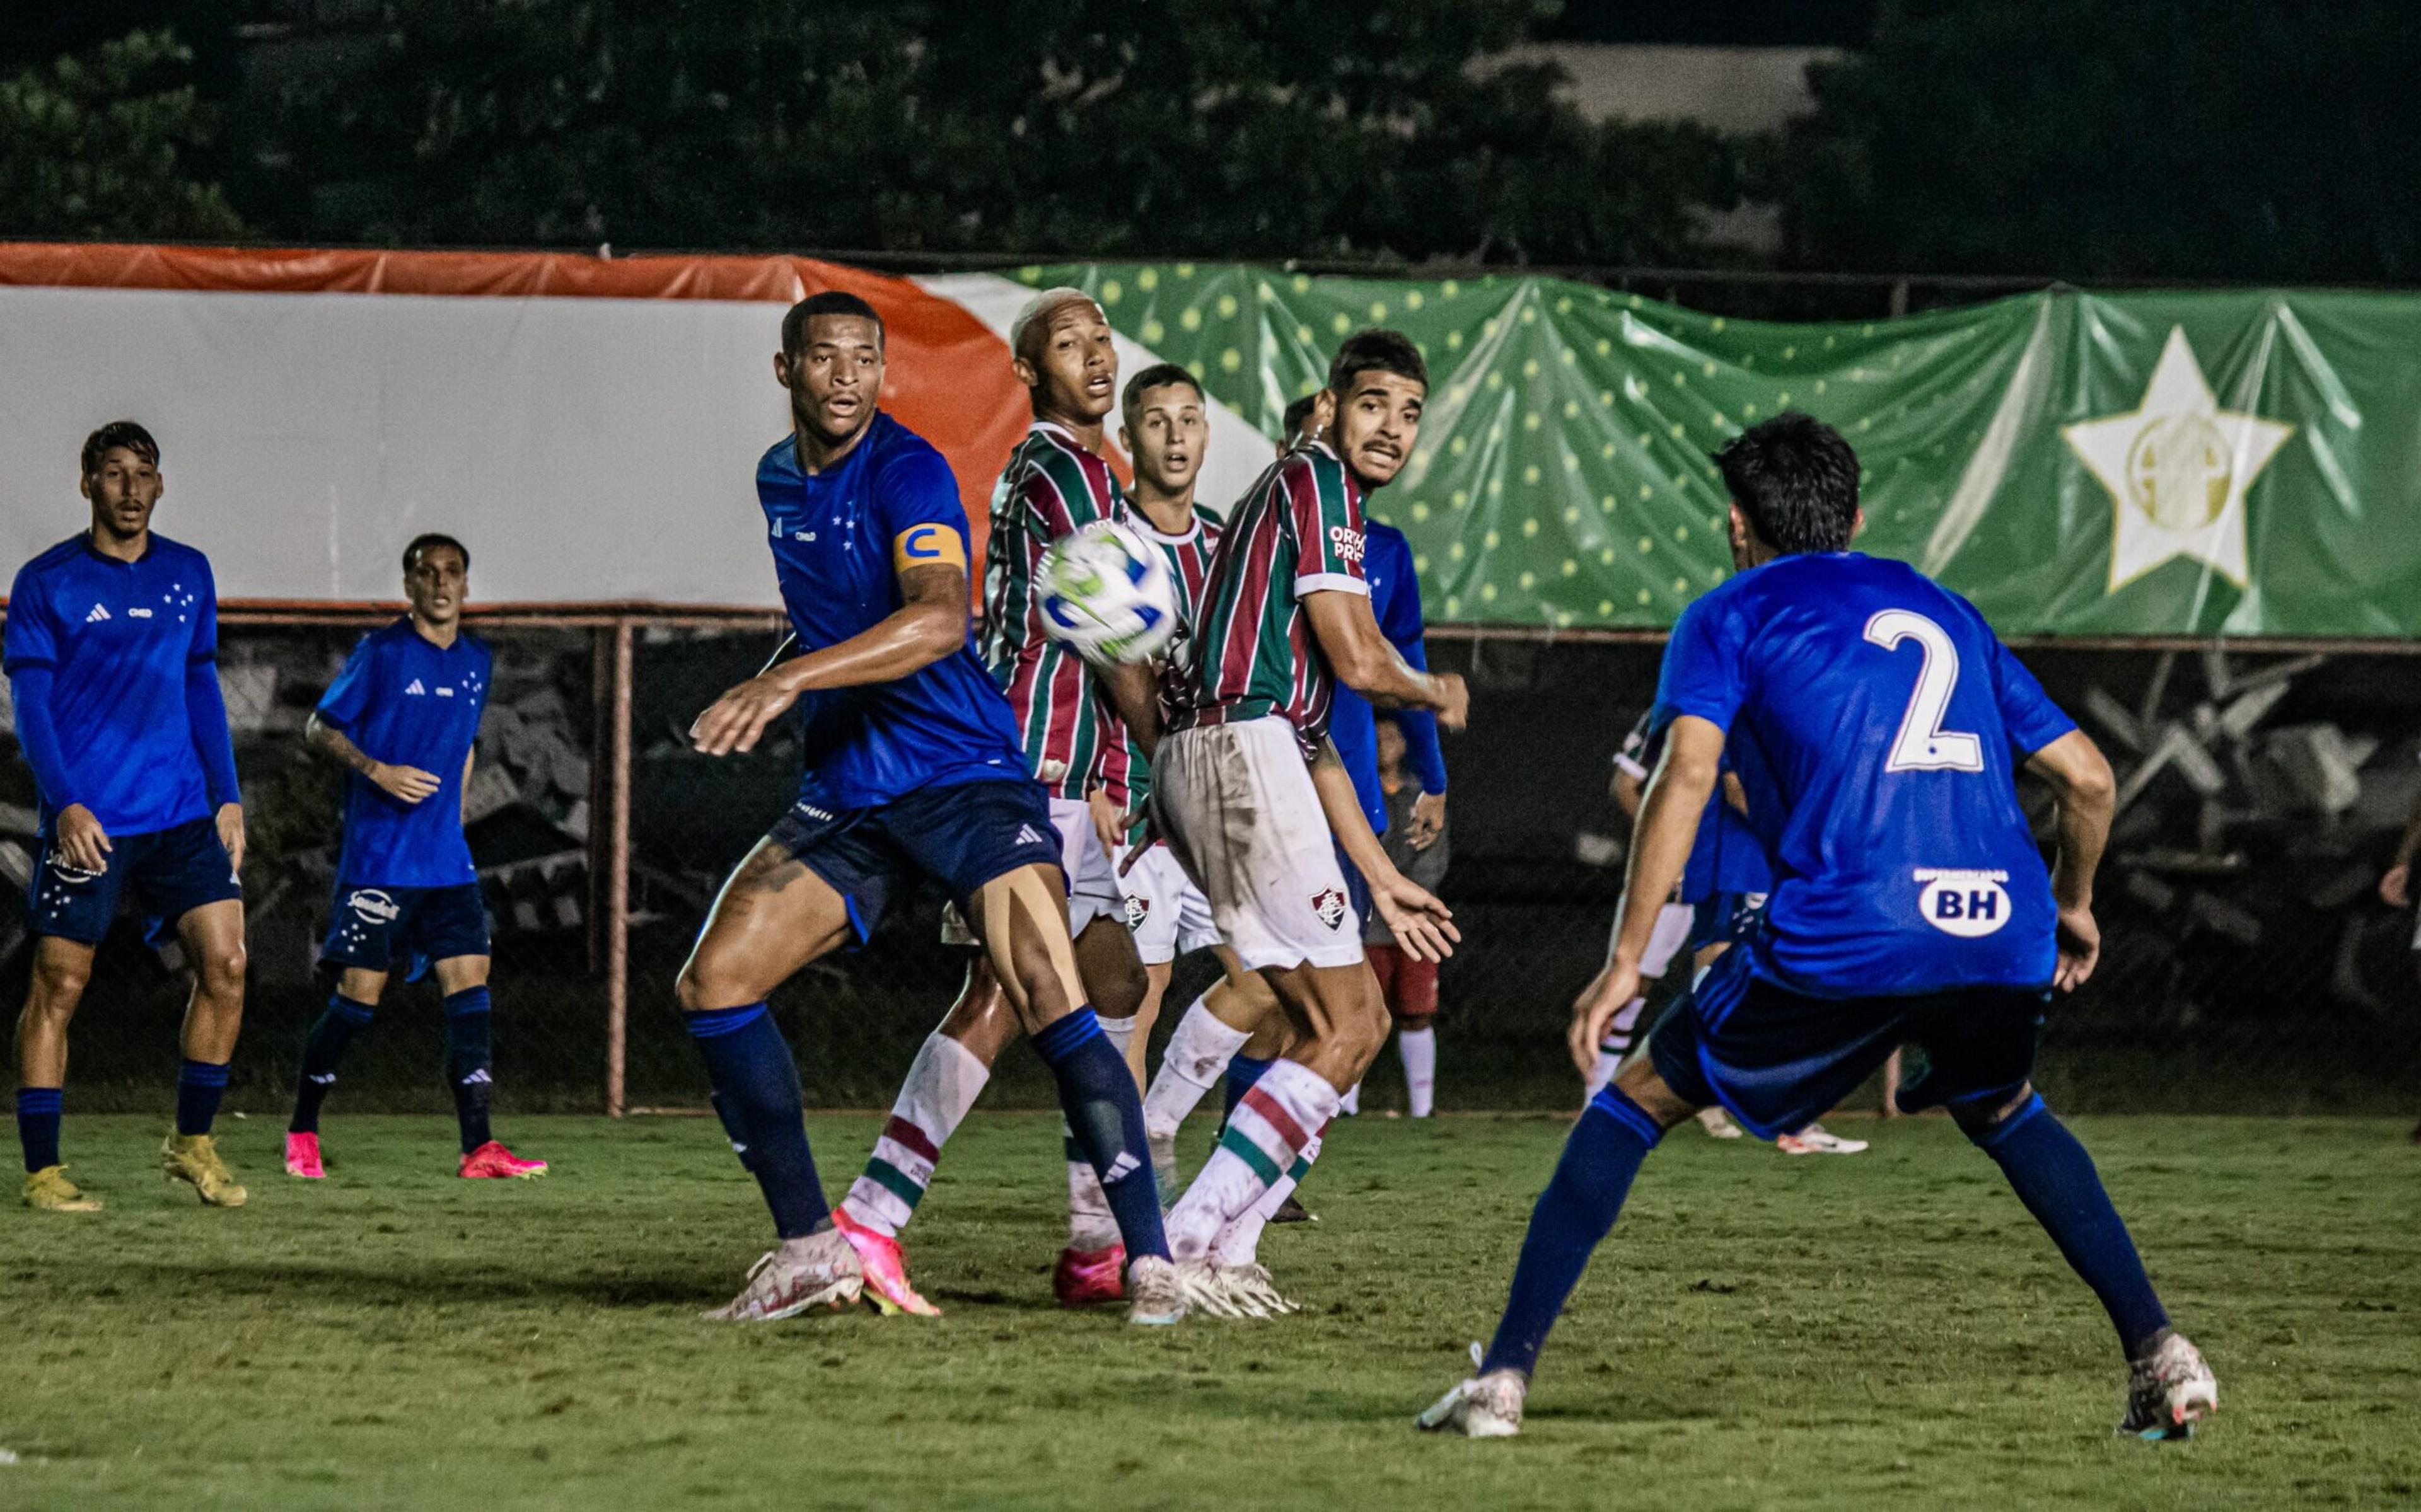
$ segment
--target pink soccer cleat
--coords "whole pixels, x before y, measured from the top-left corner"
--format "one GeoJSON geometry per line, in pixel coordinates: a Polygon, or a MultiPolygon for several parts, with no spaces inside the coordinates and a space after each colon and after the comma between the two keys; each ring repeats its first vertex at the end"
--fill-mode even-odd
{"type": "Polygon", "coordinates": [[[844,1208],[833,1209],[834,1223],[858,1255],[863,1270],[863,1295],[886,1316],[903,1313],[922,1317],[939,1317],[941,1310],[916,1291],[907,1277],[904,1254],[896,1237],[881,1234],[851,1219],[844,1208]]]}
{"type": "Polygon", "coordinates": [[[1123,1277],[1126,1256],[1123,1243],[1115,1243],[1104,1249],[1087,1252],[1069,1247],[1060,1252],[1053,1275],[1053,1291],[1060,1305],[1072,1308],[1125,1300],[1123,1277]]]}
{"type": "Polygon", "coordinates": [[[297,1132],[289,1130],[286,1135],[285,1157],[285,1169],[289,1176],[308,1179],[323,1179],[325,1176],[319,1145],[319,1137],[316,1132],[297,1132]]]}
{"type": "Polygon", "coordinates": [[[527,1178],[545,1175],[549,1169],[547,1161],[518,1157],[500,1142],[492,1140],[461,1158],[457,1176],[468,1179],[492,1178],[527,1178]]]}

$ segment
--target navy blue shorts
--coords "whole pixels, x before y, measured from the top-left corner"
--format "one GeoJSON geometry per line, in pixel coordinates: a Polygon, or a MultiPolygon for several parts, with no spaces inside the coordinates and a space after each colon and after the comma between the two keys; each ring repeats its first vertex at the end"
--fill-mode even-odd
{"type": "Polygon", "coordinates": [[[134,835],[113,835],[105,871],[96,875],[75,867],[57,851],[55,838],[46,837],[28,889],[27,920],[30,933],[97,945],[103,940],[130,887],[145,920],[147,940],[163,944],[185,914],[207,904],[242,897],[242,886],[211,818],[200,818],[165,830],[134,835]]]}
{"type": "Polygon", "coordinates": [[[779,819],[766,837],[840,893],[858,939],[868,940],[896,898],[921,874],[939,881],[964,912],[977,889],[998,878],[1028,865],[1063,866],[1062,847],[1044,787],[1028,777],[980,780],[914,791],[885,805],[833,812],[800,802],[779,819]]]}
{"type": "Polygon", "coordinates": [[[333,919],[320,954],[324,963],[384,973],[403,964],[407,977],[416,977],[429,962],[491,955],[490,932],[480,888],[475,882],[443,887],[377,887],[339,882],[336,891],[333,919]]]}
{"type": "Polygon", "coordinates": [[[1760,917],[1769,895],[1720,890],[1697,901],[1694,906],[1693,926],[1685,948],[1691,956],[1710,945],[1738,943],[1749,936],[1760,917]]]}
{"type": "Polygon", "coordinates": [[[1801,995],[1752,975],[1750,951],[1735,948],[1717,961],[1695,990],[1676,1000],[1653,1028],[1648,1046],[1655,1069],[1675,1093],[1698,1106],[1721,1104],[1760,1138],[1795,1131],[1836,1106],[1904,1042],[1925,1053],[1928,1066],[1899,1095],[1902,1108],[2008,1100],[2031,1077],[2047,990],[1980,988],[1906,997],[1828,999],[1801,995]]]}

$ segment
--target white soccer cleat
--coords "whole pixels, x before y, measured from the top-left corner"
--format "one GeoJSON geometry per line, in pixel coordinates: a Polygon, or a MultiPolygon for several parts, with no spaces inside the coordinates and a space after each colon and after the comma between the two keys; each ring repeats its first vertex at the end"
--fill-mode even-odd
{"type": "Polygon", "coordinates": [[[1125,1271],[1124,1289],[1130,1303],[1129,1323],[1139,1326],[1171,1326],[1180,1321],[1195,1305],[1180,1267],[1167,1258],[1146,1255],[1132,1261],[1125,1271]]]}
{"type": "Polygon", "coordinates": [[[786,1241],[762,1256],[749,1271],[748,1283],[728,1305],[701,1314],[706,1320],[742,1322],[773,1322],[820,1307],[837,1311],[859,1302],[863,1288],[862,1266],[855,1251],[844,1235],[835,1228],[786,1241]]]}
{"type": "Polygon", "coordinates": [[[1868,1142],[1843,1138],[1829,1133],[1820,1124],[1812,1123],[1794,1133],[1781,1135],[1775,1140],[1776,1148],[1785,1154],[1796,1156],[1814,1154],[1849,1155],[1863,1152],[1869,1147],[1868,1142]]]}
{"type": "Polygon", "coordinates": [[[1300,1310],[1299,1304],[1286,1298],[1276,1289],[1273,1277],[1265,1267],[1257,1263],[1213,1267],[1215,1280],[1225,1299],[1233,1305],[1241,1316],[1261,1318],[1284,1316],[1300,1310]]]}
{"type": "MultiPolygon", "coordinates": [[[[1457,1433],[1469,1438],[1496,1438],[1516,1436],[1520,1430],[1528,1381],[1521,1372],[1508,1368],[1472,1377],[1459,1383],[1415,1419],[1416,1427],[1423,1432],[1457,1433]]],[[[1470,1347],[1475,1370],[1483,1357],[1479,1344],[1470,1347]]]]}
{"type": "Polygon", "coordinates": [[[1695,1116],[1695,1120],[1710,1137],[1726,1140],[1743,1138],[1743,1130],[1732,1121],[1725,1110],[1719,1106],[1701,1109],[1695,1116]]]}
{"type": "Polygon", "coordinates": [[[2151,1352],[2131,1364],[2131,1377],[2125,1414],[2116,1431],[2119,1436],[2132,1436],[2148,1441],[2183,1440],[2191,1436],[2193,1425],[2217,1410],[2219,1393],[2215,1377],[2195,1348],[2183,1335],[2166,1328],[2157,1334],[2151,1352]]]}

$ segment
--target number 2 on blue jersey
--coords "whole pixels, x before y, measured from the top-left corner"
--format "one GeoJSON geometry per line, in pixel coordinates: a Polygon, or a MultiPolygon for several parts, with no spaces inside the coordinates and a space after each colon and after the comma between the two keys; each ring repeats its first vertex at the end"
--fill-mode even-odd
{"type": "Polygon", "coordinates": [[[1945,771],[1980,772],[1985,769],[1979,738],[1971,733],[1945,730],[1941,726],[1960,671],[1958,650],[1950,636],[1933,620],[1910,610],[1891,609],[1878,612],[1866,624],[1864,639],[1894,652],[1906,641],[1914,639],[1923,652],[1915,686],[1885,764],[1885,771],[1945,771]]]}

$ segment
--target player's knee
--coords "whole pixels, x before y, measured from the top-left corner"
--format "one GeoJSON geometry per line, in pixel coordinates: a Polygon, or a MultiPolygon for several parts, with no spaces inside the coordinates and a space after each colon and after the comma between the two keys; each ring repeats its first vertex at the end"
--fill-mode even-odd
{"type": "Polygon", "coordinates": [[[1993,1097],[1951,1104],[1948,1110],[1960,1130],[1974,1144],[1989,1146],[2009,1123],[2036,1105],[2035,1091],[2030,1082],[2020,1086],[2014,1094],[2007,1098],[1993,1097]]]}
{"type": "Polygon", "coordinates": [[[242,999],[248,964],[248,955],[244,945],[239,943],[201,953],[195,962],[196,976],[202,991],[206,996],[218,1000],[242,999]]]}
{"type": "Polygon", "coordinates": [[[38,952],[33,969],[27,1013],[64,1017],[72,1012],[89,982],[91,964],[89,959],[49,959],[38,952]]]}
{"type": "Polygon", "coordinates": [[[683,968],[675,985],[676,1001],[682,1013],[692,1013],[741,1006],[757,1000],[758,994],[750,994],[737,973],[713,960],[694,957],[683,968]]]}

